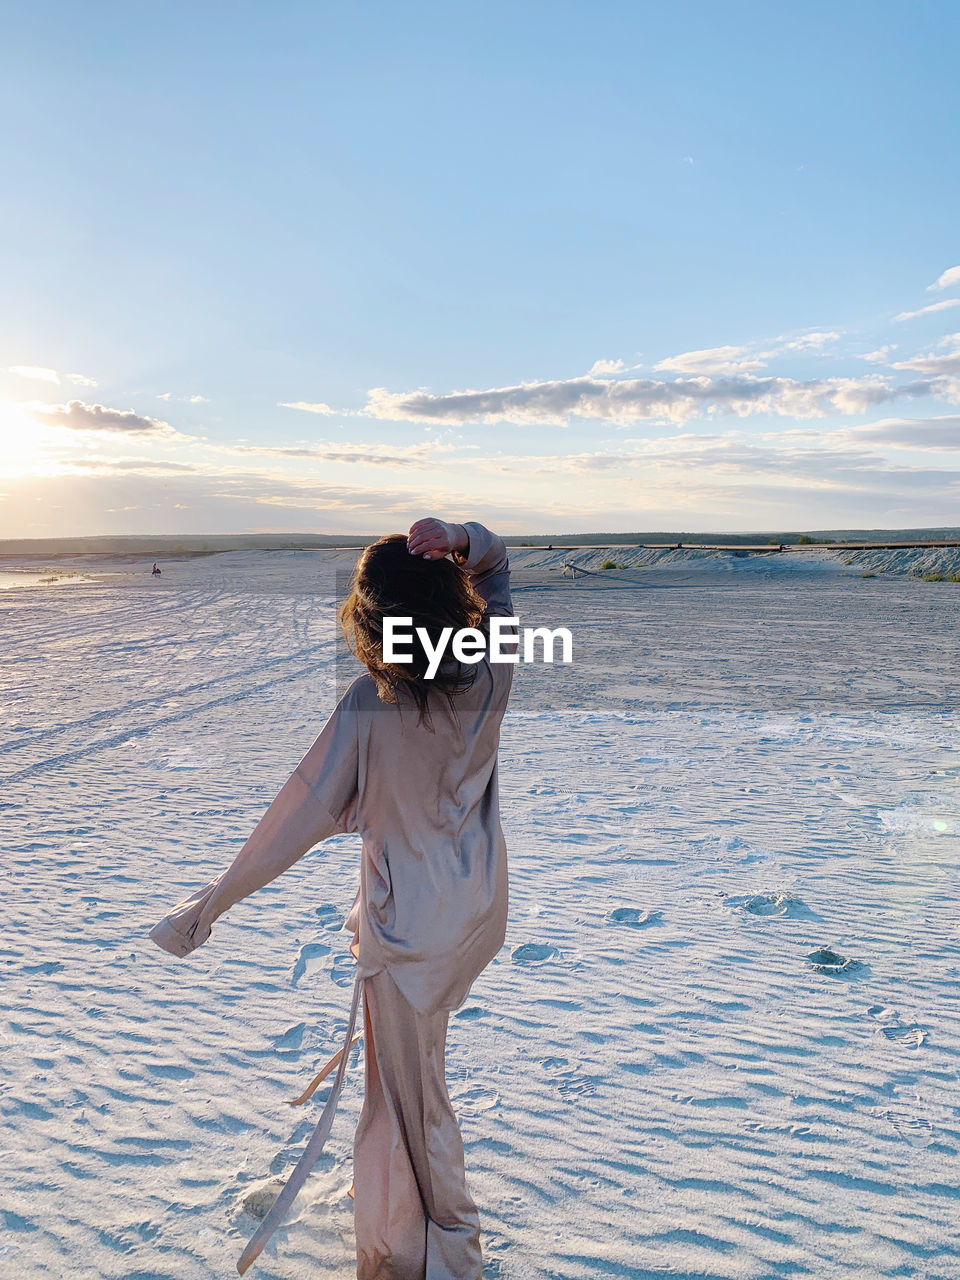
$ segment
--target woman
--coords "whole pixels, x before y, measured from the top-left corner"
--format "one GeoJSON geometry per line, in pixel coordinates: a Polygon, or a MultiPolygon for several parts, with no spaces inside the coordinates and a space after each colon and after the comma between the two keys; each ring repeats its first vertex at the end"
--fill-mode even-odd
{"type": "Polygon", "coordinates": [[[351,686],[228,870],[175,908],[150,933],[163,949],[183,957],[209,938],[212,923],[236,902],[272,880],[320,841],[339,832],[361,833],[360,887],[343,928],[352,928],[357,977],[346,1037],[330,1098],[300,1162],[238,1264],[241,1275],[259,1253],[315,1162],[332,1123],[362,985],[365,1047],[365,1095],[354,1143],[354,1200],[358,1280],[481,1280],[478,1214],[465,1183],[462,1140],[445,1085],[444,1054],[448,1014],[464,1001],[474,980],[503,945],[507,908],[507,864],[498,806],[497,748],[514,666],[481,656],[469,666],[448,657],[429,681],[425,648],[414,640],[409,664],[383,662],[383,617],[403,617],[426,629],[433,648],[444,628],[485,627],[488,615],[511,616],[508,561],[503,541],[477,522],[459,525],[430,518],[417,521],[406,535],[387,536],[363,550],[339,620],[367,670],[351,686]]]}

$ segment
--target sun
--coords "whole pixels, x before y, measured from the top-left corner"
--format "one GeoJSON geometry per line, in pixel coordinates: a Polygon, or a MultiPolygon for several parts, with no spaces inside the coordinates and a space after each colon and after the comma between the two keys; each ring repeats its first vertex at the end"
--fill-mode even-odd
{"type": "Polygon", "coordinates": [[[52,447],[62,443],[62,434],[55,429],[37,422],[24,405],[0,400],[0,479],[14,479],[29,476],[58,474],[62,469],[59,462],[52,452],[52,447]]]}

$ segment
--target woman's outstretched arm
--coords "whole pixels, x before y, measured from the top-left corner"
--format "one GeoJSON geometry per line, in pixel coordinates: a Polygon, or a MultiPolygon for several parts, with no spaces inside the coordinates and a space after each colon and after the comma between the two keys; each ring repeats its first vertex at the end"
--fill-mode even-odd
{"type": "Polygon", "coordinates": [[[275,798],[233,862],[223,873],[175,906],[148,934],[160,948],[183,958],[209,938],[212,924],[231,906],[279,876],[318,843],[332,835],[356,830],[357,778],[358,766],[356,712],[345,705],[349,692],[335,709],[326,725],[275,798]]]}

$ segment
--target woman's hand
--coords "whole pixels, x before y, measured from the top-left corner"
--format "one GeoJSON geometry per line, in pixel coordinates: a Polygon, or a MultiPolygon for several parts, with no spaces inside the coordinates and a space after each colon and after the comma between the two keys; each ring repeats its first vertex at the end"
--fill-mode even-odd
{"type": "Polygon", "coordinates": [[[407,536],[408,551],[414,555],[419,555],[426,559],[438,559],[455,552],[465,552],[469,546],[469,538],[466,530],[462,525],[444,522],[436,518],[429,517],[417,521],[411,526],[407,536]]]}

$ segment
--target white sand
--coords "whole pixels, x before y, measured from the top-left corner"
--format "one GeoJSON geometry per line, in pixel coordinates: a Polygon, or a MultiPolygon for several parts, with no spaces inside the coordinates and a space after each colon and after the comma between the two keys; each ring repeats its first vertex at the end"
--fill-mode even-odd
{"type": "MultiPolygon", "coordinates": [[[[960,1024],[958,1018],[960,855],[960,695],[955,631],[960,585],[860,575],[813,553],[808,560],[725,558],[567,580],[547,564],[515,574],[521,620],[572,627],[577,661],[572,668],[521,670],[502,745],[503,815],[513,865],[508,943],[450,1023],[449,1078],[465,1136],[470,1183],[481,1210],[487,1277],[876,1280],[954,1280],[960,1273],[960,1024]],[[857,962],[838,974],[815,971],[804,957],[825,946],[857,962]]],[[[95,583],[7,592],[0,597],[4,929],[0,1010],[0,1271],[4,1276],[200,1280],[228,1276],[256,1221],[237,1207],[252,1191],[293,1165],[328,1091],[326,1085],[302,1111],[286,1107],[343,1032],[353,968],[339,924],[356,888],[356,840],[334,839],[222,920],[197,954],[179,963],[150,945],[145,932],[176,899],[229,862],[330,711],[335,683],[330,554],[271,552],[166,562],[157,581],[145,563],[95,583]]],[[[353,1275],[350,1144],[361,1097],[361,1048],[356,1049],[328,1154],[251,1275],[287,1280],[353,1275]]]]}

